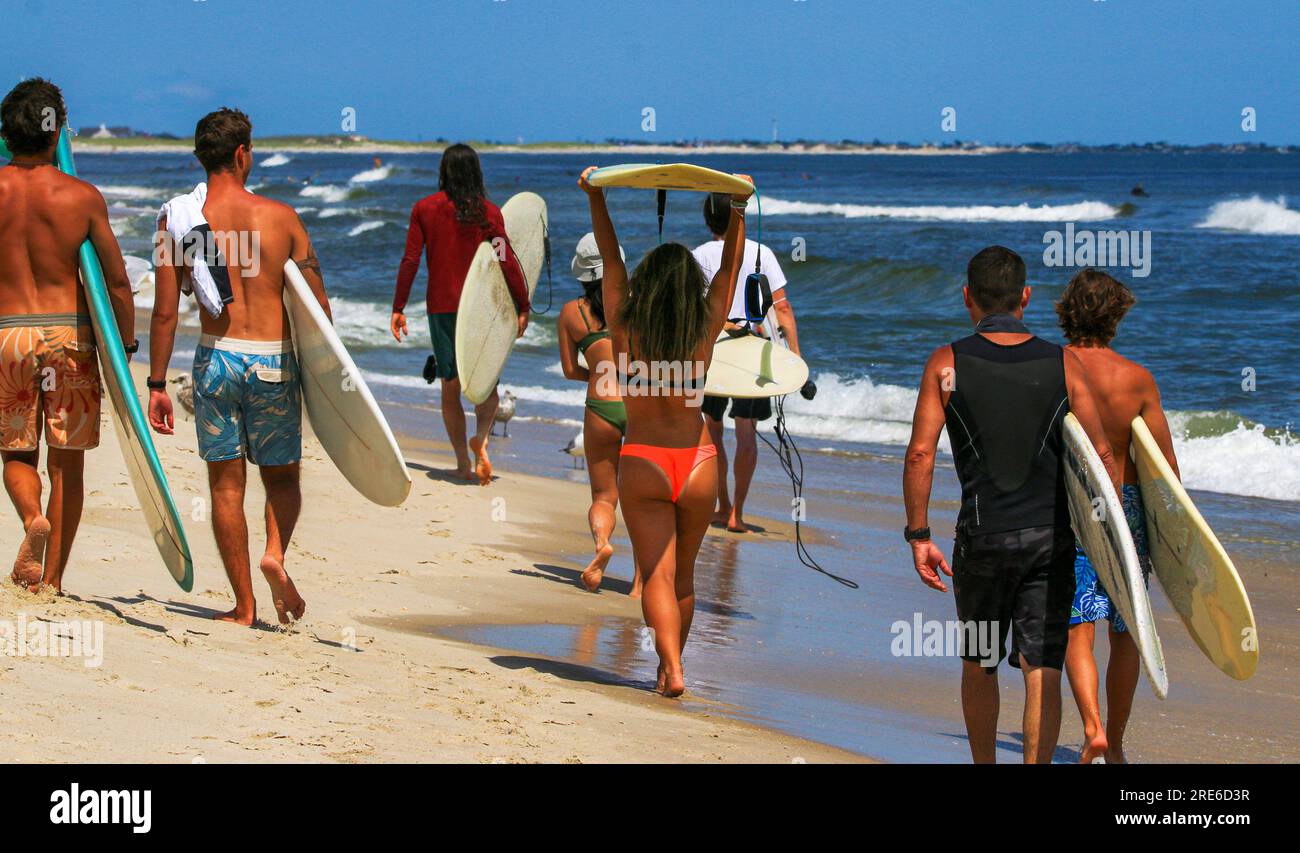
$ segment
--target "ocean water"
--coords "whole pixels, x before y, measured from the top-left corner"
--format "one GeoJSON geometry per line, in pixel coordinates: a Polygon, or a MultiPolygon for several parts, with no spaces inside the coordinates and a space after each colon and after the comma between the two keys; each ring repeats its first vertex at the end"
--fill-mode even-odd
{"type": "MultiPolygon", "coordinates": [[[[820,392],[815,401],[790,400],[789,425],[794,435],[848,451],[897,452],[906,442],[918,370],[934,346],[969,332],[959,290],[968,257],[989,243],[1007,244],[1025,257],[1035,294],[1026,319],[1038,334],[1060,341],[1052,307],[1075,268],[1045,265],[1045,233],[1065,230],[1149,232],[1150,257],[1137,268],[1113,268],[1140,300],[1121,327],[1115,347],[1153,370],[1172,418],[1187,484],[1195,489],[1288,501],[1300,500],[1300,442],[1295,433],[1300,390],[1300,283],[1295,262],[1300,242],[1300,191],[1300,160],[1277,153],[1199,154],[1175,153],[1012,154],[985,156],[705,156],[691,159],[705,166],[751,173],[760,189],[761,216],[750,216],[750,234],[769,244],[780,257],[799,323],[801,344],[820,392]],[[1140,183],[1150,197],[1129,195],[1140,183]]],[[[437,187],[437,154],[387,155],[380,166],[361,154],[260,154],[250,186],[298,208],[320,254],[343,337],[376,384],[415,389],[428,340],[418,299],[412,299],[414,339],[400,348],[387,334],[389,305],[411,204],[437,187]]],[[[516,191],[535,190],[548,201],[554,261],[534,300],[539,311],[503,379],[526,403],[524,415],[579,419],[583,389],[564,380],[556,366],[554,318],[560,304],[579,292],[567,271],[573,246],[588,227],[586,204],[574,181],[584,165],[616,162],[614,155],[484,154],[489,194],[500,205],[516,191]]],[[[80,169],[106,193],[125,250],[146,259],[156,204],[202,178],[192,158],[174,154],[79,155],[80,169]]],[[[657,242],[654,201],[651,193],[621,190],[609,196],[619,235],[633,262],[657,242]]],[[[695,193],[670,194],[664,236],[693,246],[707,238],[695,193]]]]}
{"type": "MultiPolygon", "coordinates": [[[[1267,567],[1268,584],[1250,588],[1257,598],[1295,587],[1300,524],[1300,441],[1295,434],[1300,391],[1300,289],[1295,263],[1300,241],[1300,160],[1280,154],[1080,153],[966,157],[761,155],[691,158],[703,165],[753,174],[763,198],[748,227],[780,256],[818,397],[788,400],[788,424],[804,455],[810,550],[827,569],[862,583],[850,591],[801,567],[790,543],[766,538],[706,538],[697,572],[699,611],[686,657],[690,702],[867,754],[897,760],[965,761],[968,755],[954,707],[956,663],[949,657],[899,657],[893,647],[896,625],[954,618],[951,599],[918,583],[899,534],[901,462],[921,366],[934,346],[970,332],[959,289],[968,257],[988,243],[1003,243],[1025,256],[1036,292],[1026,320],[1041,335],[1059,341],[1051,305],[1074,270],[1044,265],[1044,236],[1052,230],[1132,230],[1151,233],[1150,275],[1114,270],[1139,297],[1114,346],[1153,370],[1172,420],[1182,471],[1202,510],[1239,563],[1267,567]],[[1150,197],[1129,195],[1141,183],[1150,197]]],[[[338,327],[399,433],[443,438],[435,392],[418,377],[429,346],[420,299],[409,310],[414,339],[399,347],[386,332],[391,296],[411,204],[437,186],[437,155],[386,155],[378,167],[368,155],[259,154],[251,186],[298,208],[321,257],[338,327]]],[[[574,183],[583,166],[618,163],[615,156],[487,154],[483,158],[490,196],[499,204],[522,189],[541,193],[549,205],[554,267],[537,288],[535,317],[502,378],[520,400],[510,439],[497,439],[494,459],[499,468],[587,482],[559,450],[580,429],[584,388],[560,375],[553,321],[560,305],[580,291],[567,273],[572,247],[588,228],[586,202],[574,183]]],[[[599,620],[583,625],[479,626],[454,632],[464,639],[512,650],[501,665],[546,668],[556,659],[587,669],[591,678],[646,687],[654,677],[654,654],[642,647],[640,620],[599,620]]],[[[103,188],[125,251],[145,260],[157,204],[202,178],[191,158],[171,154],[79,154],[80,172],[103,188]]],[[[612,213],[631,263],[657,242],[653,193],[610,192],[612,213]]],[[[764,449],[749,506],[756,519],[788,516],[791,485],[764,449]]],[[[693,245],[707,238],[696,194],[670,194],[664,237],[693,245]]],[[[588,557],[589,539],[578,537],[550,562],[533,566],[537,578],[566,581],[588,557]]],[[[936,477],[932,517],[937,530],[953,522],[958,489],[946,457],[936,477]]],[[[1222,677],[1198,661],[1171,673],[1173,703],[1222,677]]],[[[623,592],[632,569],[621,529],[607,586],[623,592]]],[[[137,302],[149,308],[148,262],[137,260],[131,270],[146,286],[137,302]]],[[[1191,647],[1182,632],[1163,636],[1169,651],[1191,647]]],[[[1156,712],[1140,687],[1137,714],[1156,712]]],[[[1156,613],[1170,616],[1157,589],[1156,613]]],[[[1271,625],[1260,617],[1265,650],[1271,625]]]]}

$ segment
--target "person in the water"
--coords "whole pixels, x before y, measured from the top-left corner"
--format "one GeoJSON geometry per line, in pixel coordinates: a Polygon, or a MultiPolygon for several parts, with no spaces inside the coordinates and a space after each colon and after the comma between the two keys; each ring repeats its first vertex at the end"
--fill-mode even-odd
{"type": "MultiPolygon", "coordinates": [[[[1104,272],[1086,268],[1074,276],[1056,307],[1060,326],[1069,343],[1066,349],[1081,361],[1108,440],[1122,468],[1121,497],[1126,519],[1143,568],[1144,580],[1149,577],[1150,563],[1143,506],[1135,462],[1129,457],[1133,419],[1142,417],[1174,472],[1179,471],[1168,424],[1155,379],[1147,369],[1110,349],[1119,324],[1136,300],[1127,287],[1104,272]]],[[[1139,677],[1139,652],[1131,634],[1088,558],[1079,547],[1074,563],[1076,590],[1071,612],[1066,671],[1085,729],[1080,763],[1126,763],[1123,741],[1139,677]],[[1108,715],[1103,727],[1099,707],[1098,672],[1094,655],[1095,622],[1103,618],[1110,623],[1106,694],[1108,715]]]]}
{"type": "Polygon", "coordinates": [[[925,585],[946,592],[940,573],[952,576],[958,618],[963,624],[961,697],[971,753],[975,763],[994,763],[999,707],[998,665],[1006,652],[1006,636],[1013,638],[1009,662],[1022,670],[1026,692],[1023,722],[1025,763],[1050,763],[1058,739],[1061,715],[1060,677],[1066,656],[1074,571],[1075,542],[1065,492],[1061,422],[1069,411],[1075,414],[1116,482],[1118,470],[1078,356],[1033,335],[1022,320],[1031,295],[1023,259],[1007,248],[992,245],[975,255],[968,264],[964,299],[975,333],[933,351],[924,369],[905,461],[903,486],[907,523],[903,534],[911,546],[913,567],[925,585]],[[929,530],[928,511],[938,439],[946,425],[962,490],[951,569],[929,530]]]}

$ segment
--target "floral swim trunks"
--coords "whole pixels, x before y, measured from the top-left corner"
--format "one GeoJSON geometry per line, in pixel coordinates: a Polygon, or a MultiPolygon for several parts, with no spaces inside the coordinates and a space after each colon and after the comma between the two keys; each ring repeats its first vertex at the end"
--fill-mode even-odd
{"type": "MultiPolygon", "coordinates": [[[[1116,632],[1124,632],[1128,630],[1122,617],[1099,579],[1093,566],[1081,548],[1076,545],[1075,573],[1076,577],[1076,590],[1071,612],[1070,624],[1091,623],[1103,618],[1108,619],[1116,632]]],[[[1135,484],[1123,484],[1121,494],[1123,508],[1142,569],[1144,584],[1148,584],[1151,568],[1144,510],[1140,488],[1135,484]]]]}
{"type": "Polygon", "coordinates": [[[299,462],[301,458],[301,394],[299,369],[291,342],[267,342],[217,338],[204,334],[196,351],[193,370],[195,410],[200,457],[208,463],[244,458],[258,466],[281,466],[299,462]]]}
{"type": "Polygon", "coordinates": [[[87,450],[99,446],[101,391],[99,365],[89,317],[71,313],[0,316],[0,450],[16,452],[36,451],[43,431],[47,447],[69,450],[87,450]]]}

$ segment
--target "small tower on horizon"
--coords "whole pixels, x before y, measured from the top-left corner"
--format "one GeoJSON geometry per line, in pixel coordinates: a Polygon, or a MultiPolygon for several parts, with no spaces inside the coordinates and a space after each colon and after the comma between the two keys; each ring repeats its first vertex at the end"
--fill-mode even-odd
{"type": "Polygon", "coordinates": [[[775,115],[772,119],[772,134],[771,141],[775,144],[778,140],[778,121],[775,115]]]}

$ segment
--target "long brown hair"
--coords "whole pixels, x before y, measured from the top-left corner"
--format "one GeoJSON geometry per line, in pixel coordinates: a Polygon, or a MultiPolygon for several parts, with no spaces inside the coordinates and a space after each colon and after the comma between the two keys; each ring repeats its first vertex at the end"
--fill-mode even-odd
{"type": "Polygon", "coordinates": [[[664,243],[648,253],[630,276],[627,294],[620,307],[619,320],[627,332],[629,343],[636,357],[651,360],[683,363],[693,359],[696,350],[707,334],[710,313],[706,295],[708,284],[698,263],[686,247],[678,243],[664,243]]]}
{"type": "Polygon", "coordinates": [[[442,153],[439,170],[439,189],[447,194],[455,207],[457,220],[463,223],[485,227],[488,222],[484,205],[486,194],[480,162],[476,151],[468,145],[458,143],[450,146],[442,153]]]}

